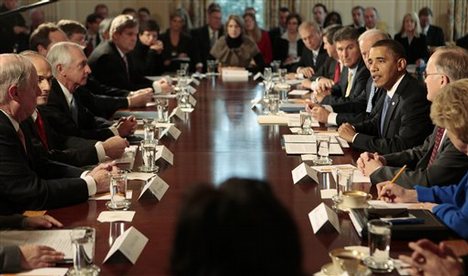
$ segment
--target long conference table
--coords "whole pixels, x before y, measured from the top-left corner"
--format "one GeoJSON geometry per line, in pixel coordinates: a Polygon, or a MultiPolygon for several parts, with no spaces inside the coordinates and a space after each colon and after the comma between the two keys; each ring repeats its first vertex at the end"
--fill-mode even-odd
{"type": "MultiPolygon", "coordinates": [[[[173,120],[182,133],[177,140],[167,137],[160,140],[174,155],[174,165],[162,168],[158,175],[171,186],[160,202],[152,196],[145,196],[137,201],[143,182],[134,181],[130,184],[133,194],[131,210],[136,211],[133,221],[129,223],[114,224],[97,222],[99,213],[106,210],[105,201],[90,201],[66,208],[51,210],[48,213],[63,222],[66,228],[82,226],[90,226],[96,229],[95,263],[101,268],[101,275],[169,275],[169,268],[171,249],[179,208],[185,192],[193,186],[202,183],[212,183],[216,185],[230,177],[243,177],[264,179],[271,183],[275,195],[286,207],[296,222],[299,230],[303,253],[303,270],[310,275],[319,271],[323,265],[331,262],[328,253],[331,249],[352,245],[366,245],[366,238],[361,240],[346,213],[339,213],[342,234],[332,231],[314,234],[307,214],[322,202],[318,185],[312,180],[304,181],[299,184],[293,184],[291,171],[302,162],[299,155],[287,155],[281,146],[281,136],[290,132],[288,127],[275,125],[258,125],[256,111],[251,109],[251,99],[258,97],[263,93],[263,88],[254,81],[226,83],[214,78],[202,80],[195,95],[197,103],[194,111],[188,115],[188,121],[173,120]],[[129,228],[133,226],[150,239],[134,266],[122,256],[113,258],[104,264],[103,261],[115,237],[115,227],[129,228]]],[[[349,149],[344,149],[345,154],[341,156],[331,156],[335,164],[351,163],[360,154],[349,149]]],[[[399,253],[408,253],[407,242],[393,240],[391,251],[392,257],[397,257],[399,253]]],[[[156,107],[150,107],[147,111],[154,111],[156,107]]]]}

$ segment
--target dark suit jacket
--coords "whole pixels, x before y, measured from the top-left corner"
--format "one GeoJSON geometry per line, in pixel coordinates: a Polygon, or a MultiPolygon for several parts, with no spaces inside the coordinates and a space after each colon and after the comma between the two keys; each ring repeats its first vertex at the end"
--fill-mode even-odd
{"type": "MultiPolygon", "coordinates": [[[[193,54],[193,64],[202,63],[204,66],[204,71],[206,71],[206,61],[210,59],[216,59],[210,55],[211,46],[210,45],[210,39],[209,35],[208,24],[199,28],[194,29],[191,31],[193,54]]],[[[218,38],[224,35],[223,28],[218,31],[218,38]]]]}
{"type": "Polygon", "coordinates": [[[32,118],[30,118],[22,122],[23,128],[29,128],[30,133],[32,134],[31,139],[33,145],[37,151],[41,151],[43,155],[47,155],[49,159],[71,165],[80,167],[88,165],[93,165],[99,162],[95,146],[97,141],[93,140],[89,140],[77,137],[62,135],[53,130],[45,119],[43,119],[44,127],[46,133],[49,150],[46,149],[41,142],[36,125],[32,118]]]}
{"type": "Polygon", "coordinates": [[[143,76],[155,76],[160,75],[164,72],[162,54],[158,54],[155,50],[150,49],[150,47],[145,45],[141,43],[139,39],[138,39],[135,47],[133,51],[128,54],[132,57],[131,59],[133,63],[133,67],[138,75],[143,76]]]}
{"type": "Polygon", "coordinates": [[[418,37],[414,37],[409,45],[407,37],[402,37],[400,33],[399,33],[395,35],[394,39],[403,45],[404,48],[406,52],[407,57],[406,59],[409,65],[410,64],[415,64],[416,60],[421,59],[427,61],[429,57],[428,47],[427,46],[426,38],[427,37],[422,34],[418,37]]]}
{"type": "Polygon", "coordinates": [[[128,54],[126,55],[128,64],[128,75],[125,63],[118,51],[114,43],[110,41],[107,41],[100,44],[89,57],[88,62],[92,70],[92,74],[97,80],[103,84],[121,89],[134,90],[152,86],[152,82],[141,75],[139,75],[133,66],[132,56],[128,54]]]}
{"type": "Polygon", "coordinates": [[[468,49],[468,34],[464,36],[456,41],[456,45],[460,47],[462,47],[466,49],[468,49]]]}
{"type": "MultiPolygon", "coordinates": [[[[359,124],[355,124],[355,129],[359,133],[352,144],[353,148],[371,152],[378,152],[382,154],[387,154],[400,151],[422,144],[425,138],[432,132],[433,128],[429,115],[430,105],[426,98],[426,89],[415,79],[406,73],[393,96],[392,101],[388,108],[385,118],[383,133],[380,133],[380,123],[381,113],[359,124]]],[[[382,96],[378,104],[383,104],[384,97],[382,96]]]]}
{"type": "Polygon", "coordinates": [[[326,51],[326,50],[323,49],[323,45],[322,45],[319,50],[316,60],[315,64],[313,58],[313,52],[305,46],[302,50],[302,51],[299,62],[293,66],[292,71],[294,72],[300,67],[311,67],[316,71],[320,69],[323,65],[327,59],[328,55],[326,51]]]}
{"type": "Polygon", "coordinates": [[[6,214],[17,213],[21,213],[26,210],[40,210],[64,207],[88,200],[88,193],[86,182],[78,177],[83,172],[80,169],[53,162],[51,162],[35,150],[30,141],[30,132],[26,129],[22,128],[26,141],[26,152],[13,126],[10,121],[3,112],[0,112],[0,151],[2,156],[0,159],[0,213],[6,214]]]}
{"type": "Polygon", "coordinates": [[[346,89],[348,85],[348,68],[344,67],[341,73],[340,82],[332,87],[331,95],[327,96],[322,100],[321,104],[327,104],[329,105],[342,103],[350,101],[357,99],[365,100],[365,87],[370,75],[369,71],[361,59],[358,64],[356,74],[353,79],[353,82],[349,97],[345,97],[346,89]]]}
{"type": "Polygon", "coordinates": [[[78,124],[75,123],[72,117],[68,104],[61,88],[57,80],[52,80],[52,86],[47,105],[43,107],[41,111],[43,116],[55,130],[57,132],[72,136],[76,136],[88,139],[93,139],[102,141],[114,136],[113,132],[108,128],[111,124],[107,121],[101,118],[97,117],[85,107],[81,104],[79,97],[74,97],[78,110],[78,124]]]}
{"type": "Polygon", "coordinates": [[[169,65],[164,67],[164,71],[174,72],[180,68],[181,62],[177,60],[179,54],[183,53],[187,54],[190,59],[191,69],[194,65],[192,60],[194,47],[193,49],[192,38],[189,34],[181,32],[179,43],[178,45],[172,45],[170,39],[169,32],[169,28],[165,33],[161,34],[160,39],[164,45],[164,49],[162,53],[163,58],[163,62],[170,59],[171,63],[169,65]]]}
{"type": "MultiPolygon", "coordinates": [[[[289,41],[280,37],[279,37],[274,41],[272,41],[273,59],[274,60],[280,60],[283,64],[286,59],[288,56],[289,45],[289,41]]],[[[300,58],[305,47],[303,42],[300,38],[297,42],[297,54],[300,58]]],[[[291,70],[294,68],[290,68],[291,70]]]]}
{"type": "Polygon", "coordinates": [[[335,66],[339,65],[335,59],[331,57],[327,56],[325,62],[316,70],[314,75],[311,78],[312,81],[314,81],[319,77],[324,77],[333,80],[335,72],[335,66]]]}
{"type": "Polygon", "coordinates": [[[444,46],[445,44],[444,32],[443,31],[440,27],[432,25],[430,25],[426,35],[426,41],[428,46],[444,46]]]}
{"type": "Polygon", "coordinates": [[[336,119],[337,125],[347,122],[352,124],[356,124],[361,122],[374,116],[381,110],[381,106],[377,105],[378,99],[386,92],[378,90],[374,93],[373,99],[369,99],[372,87],[373,80],[370,76],[366,84],[365,91],[366,92],[362,94],[366,97],[357,97],[347,102],[335,104],[331,105],[335,113],[337,113],[337,117],[336,119]],[[367,104],[369,100],[373,101],[372,102],[372,109],[370,113],[366,113],[367,104]]]}
{"type": "Polygon", "coordinates": [[[437,126],[431,135],[427,137],[422,145],[400,152],[384,155],[387,165],[378,169],[371,174],[371,182],[376,183],[388,180],[392,178],[405,163],[407,168],[398,179],[396,183],[406,188],[414,188],[415,185],[429,186],[437,186],[449,185],[454,183],[458,183],[465,174],[468,168],[468,157],[456,149],[447,136],[445,138],[442,143],[434,161],[431,166],[428,166],[434,145],[437,126]]]}

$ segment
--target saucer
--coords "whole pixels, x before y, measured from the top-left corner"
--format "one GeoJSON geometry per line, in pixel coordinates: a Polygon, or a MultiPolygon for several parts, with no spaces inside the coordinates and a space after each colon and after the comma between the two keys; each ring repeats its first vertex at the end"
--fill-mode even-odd
{"type": "Polygon", "coordinates": [[[356,207],[350,207],[341,202],[342,203],[338,203],[336,208],[341,211],[348,212],[352,209],[364,208],[368,208],[370,204],[366,203],[356,207]]]}
{"type": "MultiPolygon", "coordinates": [[[[321,271],[323,274],[331,276],[335,276],[340,275],[344,273],[339,267],[336,267],[333,263],[329,263],[322,266],[321,271]]],[[[365,266],[359,263],[358,268],[356,275],[361,276],[367,276],[372,275],[372,271],[365,266]]]]}

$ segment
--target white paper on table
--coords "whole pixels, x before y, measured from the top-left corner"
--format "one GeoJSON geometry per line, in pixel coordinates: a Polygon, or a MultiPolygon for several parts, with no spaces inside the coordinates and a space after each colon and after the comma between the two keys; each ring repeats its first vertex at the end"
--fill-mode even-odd
{"type": "Polygon", "coordinates": [[[288,123],[288,118],[284,116],[276,115],[259,115],[257,118],[257,122],[260,124],[270,124],[287,125],[288,123]]]}
{"type": "Polygon", "coordinates": [[[123,164],[127,163],[129,164],[129,168],[133,168],[134,163],[137,149],[138,149],[138,146],[136,145],[131,145],[125,149],[124,153],[121,158],[115,160],[116,164],[123,164]]]}
{"type": "MultiPolygon", "coordinates": [[[[288,119],[288,126],[291,127],[299,127],[301,126],[300,121],[300,114],[298,113],[292,113],[290,114],[285,114],[285,115],[288,119]]],[[[312,118],[311,127],[320,127],[320,125],[318,121],[316,119],[312,118]]]]}
{"type": "Polygon", "coordinates": [[[308,144],[300,143],[285,143],[285,149],[287,154],[315,154],[317,153],[316,144],[306,143],[308,144]]]}
{"type": "Polygon", "coordinates": [[[301,155],[301,160],[304,161],[314,161],[318,158],[316,154],[303,154],[305,155],[301,155]]]}
{"type": "Polygon", "coordinates": [[[296,89],[291,91],[290,90],[289,95],[294,95],[301,96],[309,93],[311,91],[307,90],[302,90],[296,89]]]}
{"type": "Polygon", "coordinates": [[[182,107],[181,110],[186,113],[190,113],[194,111],[194,108],[190,107],[182,107]]]}
{"type": "Polygon", "coordinates": [[[286,80],[286,83],[290,85],[294,85],[301,84],[302,82],[302,80],[300,79],[293,79],[291,80],[286,80]]]}
{"type": "Polygon", "coordinates": [[[339,144],[340,144],[341,148],[349,148],[350,146],[348,142],[342,138],[338,136],[335,137],[335,138],[339,144]]]}
{"type": "Polygon", "coordinates": [[[138,198],[139,200],[148,189],[160,202],[167,190],[168,190],[169,186],[163,179],[156,175],[149,181],[148,181],[142,189],[138,198]]]}
{"type": "Polygon", "coordinates": [[[344,153],[339,144],[336,144],[330,143],[329,152],[330,155],[343,155],[344,153]]]}
{"type": "Polygon", "coordinates": [[[156,106],[157,103],[155,102],[148,102],[144,105],[147,107],[151,107],[156,106]]]}
{"type": "Polygon", "coordinates": [[[158,123],[154,123],[155,126],[159,128],[168,128],[172,126],[176,126],[175,125],[174,123],[162,123],[156,122],[158,123]]]}
{"type": "Polygon", "coordinates": [[[249,72],[247,70],[243,69],[239,70],[240,69],[229,69],[225,68],[227,69],[223,69],[222,74],[222,80],[225,81],[229,82],[230,81],[248,81],[249,72]]]}
{"type": "Polygon", "coordinates": [[[42,268],[34,269],[29,271],[21,272],[14,274],[16,276],[65,276],[68,271],[68,268],[53,267],[51,268],[42,268]]]}
{"type": "Polygon", "coordinates": [[[135,211],[104,211],[99,214],[99,215],[97,219],[99,222],[112,222],[121,221],[130,222],[132,221],[135,214],[135,211]]]}
{"type": "Polygon", "coordinates": [[[388,203],[384,201],[380,200],[369,200],[368,202],[369,206],[378,209],[397,209],[402,208],[411,209],[415,209],[415,204],[413,203],[388,203]]]}
{"type": "Polygon", "coordinates": [[[291,127],[290,129],[291,133],[295,134],[299,133],[302,129],[299,127],[291,127]]]}
{"type": "Polygon", "coordinates": [[[354,166],[350,164],[341,164],[343,165],[338,165],[318,166],[311,166],[311,168],[319,172],[331,172],[334,179],[336,182],[336,171],[338,168],[349,169],[354,169],[353,176],[353,183],[370,183],[370,178],[363,175],[361,171],[360,171],[354,166]]]}
{"type": "Polygon", "coordinates": [[[151,178],[155,175],[154,173],[136,172],[129,172],[131,173],[127,173],[127,179],[130,180],[139,180],[146,181],[151,178]]]}
{"type": "Polygon", "coordinates": [[[149,239],[134,227],[132,226],[116,239],[105,258],[103,262],[106,262],[115,252],[119,251],[133,264],[135,264],[139,256],[147,243],[149,239]]]}
{"type": "MultiPolygon", "coordinates": [[[[94,196],[89,197],[89,200],[111,200],[111,196],[110,192],[106,192],[108,193],[99,194],[95,194],[94,196]]],[[[127,190],[126,194],[126,198],[129,199],[133,198],[132,197],[132,190],[127,190]]]]}
{"type": "Polygon", "coordinates": [[[321,189],[320,192],[321,198],[324,199],[329,199],[333,198],[333,196],[337,195],[337,190],[335,189],[321,189]]]}
{"type": "Polygon", "coordinates": [[[173,99],[177,98],[177,94],[173,94],[159,93],[161,94],[157,94],[153,95],[153,98],[160,98],[173,99]]]}
{"type": "Polygon", "coordinates": [[[284,136],[283,134],[284,142],[287,143],[316,143],[316,137],[313,135],[291,135],[285,134],[284,136]]]}

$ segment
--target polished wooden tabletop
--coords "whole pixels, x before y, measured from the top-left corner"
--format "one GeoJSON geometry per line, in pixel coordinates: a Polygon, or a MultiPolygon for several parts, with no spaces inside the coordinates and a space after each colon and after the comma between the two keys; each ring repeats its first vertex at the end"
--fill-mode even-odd
{"type": "MultiPolygon", "coordinates": [[[[300,156],[288,156],[281,147],[281,136],[289,132],[288,128],[275,125],[264,126],[257,123],[257,112],[251,109],[251,99],[261,95],[262,87],[255,82],[239,83],[223,83],[217,79],[208,79],[201,82],[195,95],[197,105],[186,121],[173,120],[182,133],[177,141],[167,137],[160,141],[174,153],[174,165],[165,167],[158,175],[170,185],[169,189],[160,202],[150,195],[136,201],[141,188],[141,182],[130,183],[133,190],[132,210],[137,211],[132,223],[98,223],[97,216],[106,209],[104,201],[91,201],[70,207],[48,212],[62,221],[67,228],[88,225],[96,228],[96,246],[95,261],[102,271],[102,275],[168,275],[172,241],[178,211],[184,192],[192,186],[201,183],[219,183],[230,177],[247,177],[264,179],[271,183],[274,192],[279,199],[288,209],[298,225],[302,245],[304,270],[310,275],[320,270],[323,265],[331,261],[327,254],[331,249],[351,245],[360,245],[362,242],[353,227],[347,214],[340,214],[341,234],[332,231],[314,234],[307,215],[313,209],[322,202],[320,198],[318,185],[311,180],[294,185],[292,179],[291,171],[301,163],[300,156]],[[107,263],[102,263],[118,230],[133,226],[150,239],[134,266],[120,256],[107,263]]],[[[354,155],[354,161],[358,153],[345,148],[345,155],[333,157],[335,163],[351,163],[354,155]]],[[[401,251],[406,251],[406,242],[393,242],[392,255],[397,255],[401,251]]]]}

